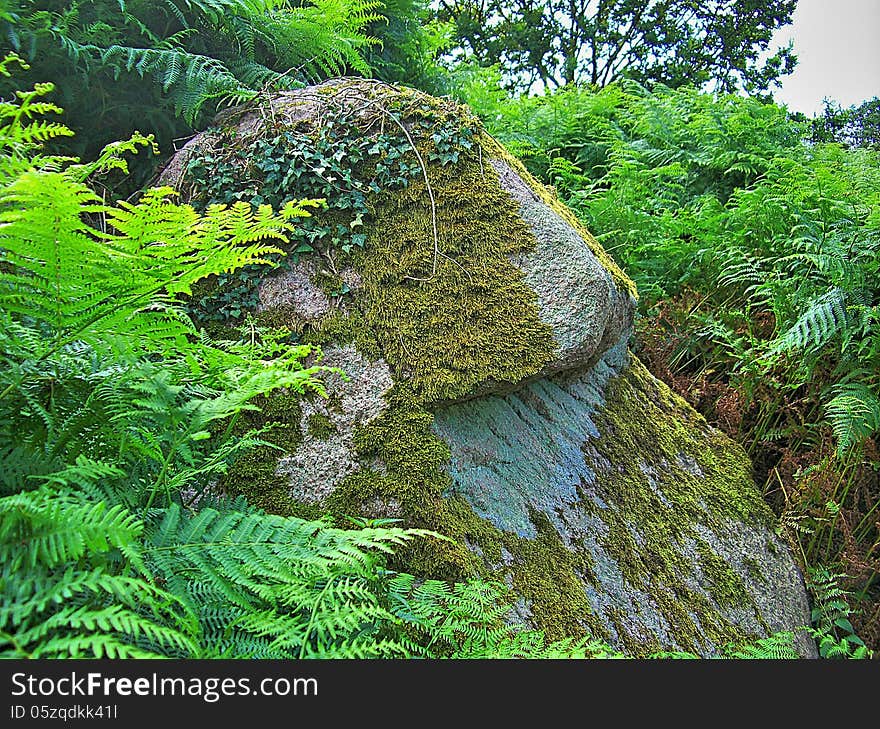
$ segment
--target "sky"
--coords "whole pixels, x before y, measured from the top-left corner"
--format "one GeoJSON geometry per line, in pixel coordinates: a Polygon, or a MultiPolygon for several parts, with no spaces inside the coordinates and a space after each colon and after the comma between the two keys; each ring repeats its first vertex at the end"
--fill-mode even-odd
{"type": "Polygon", "coordinates": [[[778,30],[770,46],[783,45],[792,39],[799,61],[793,74],[782,78],[782,88],[774,90],[774,98],[778,103],[786,104],[791,111],[800,111],[810,116],[822,112],[822,97],[828,97],[847,107],[880,95],[880,0],[799,0],[792,24],[778,30]]]}

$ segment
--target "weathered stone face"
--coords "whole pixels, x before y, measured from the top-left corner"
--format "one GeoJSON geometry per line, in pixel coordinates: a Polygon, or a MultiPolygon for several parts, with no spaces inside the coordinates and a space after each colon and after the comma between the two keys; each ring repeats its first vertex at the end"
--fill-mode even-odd
{"type": "Polygon", "coordinates": [[[597,360],[604,351],[630,333],[636,303],[629,292],[619,290],[611,276],[585,241],[582,234],[548,205],[505,160],[491,160],[498,175],[498,183],[519,205],[519,214],[533,232],[536,243],[534,249],[512,256],[512,262],[524,273],[525,281],[537,294],[537,304],[541,319],[551,326],[557,347],[552,361],[545,366],[540,374],[545,375],[574,368],[597,360]]]}
{"type": "MultiPolygon", "coordinates": [[[[633,362],[621,342],[592,366],[533,381],[517,391],[442,407],[435,412],[435,430],[451,448],[450,470],[454,493],[463,496],[477,513],[503,531],[533,542],[540,538],[534,512],[542,513],[545,527],[556,532],[566,549],[581,556],[581,568],[570,569],[569,576],[584,582],[591,611],[612,640],[634,651],[655,641],[662,646],[681,644],[684,633],[704,652],[717,645],[725,622],[753,636],[801,624],[809,610],[799,574],[751,482],[748,463],[740,449],[708,426],[680,399],[633,362]]],[[[539,626],[544,616],[526,612],[534,603],[526,589],[520,616],[539,626]]],[[[808,656],[814,648],[803,635],[798,646],[808,656]]],[[[537,593],[537,610],[545,610],[537,593]]]]}
{"type": "MultiPolygon", "coordinates": [[[[451,164],[430,163],[431,116],[473,125],[462,108],[410,91],[371,82],[336,82],[272,98],[265,109],[230,115],[226,128],[193,140],[170,166],[165,179],[186,183],[186,157],[289,127],[304,133],[343,119],[366,135],[397,129],[419,153],[421,171],[404,190],[382,191],[372,199],[365,247],[348,255],[318,250],[271,273],[259,284],[257,319],[286,326],[324,348],[325,363],[342,368],[350,378],[329,383],[330,400],[298,404],[299,435],[279,442],[287,452],[265,451],[263,466],[232,475],[224,486],[279,512],[301,513],[304,508],[375,517],[393,517],[449,535],[458,543],[416,546],[402,556],[404,568],[431,576],[459,577],[476,572],[512,583],[519,599],[516,619],[544,629],[550,638],[591,634],[639,655],[658,649],[688,649],[710,656],[727,642],[809,624],[809,610],[801,576],[752,480],[746,454],[651,376],[627,351],[635,305],[633,286],[573,215],[496,142],[476,127],[475,144],[451,164]],[[321,285],[328,267],[349,292],[341,296],[321,285]]],[[[815,646],[803,634],[798,646],[804,655],[815,655],[815,646]]]]}

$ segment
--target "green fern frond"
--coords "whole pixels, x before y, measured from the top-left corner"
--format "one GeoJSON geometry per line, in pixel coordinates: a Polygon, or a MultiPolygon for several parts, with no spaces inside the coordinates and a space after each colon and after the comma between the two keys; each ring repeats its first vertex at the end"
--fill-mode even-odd
{"type": "Polygon", "coordinates": [[[143,524],[121,506],[108,506],[103,503],[91,504],[83,501],[70,494],[52,492],[45,488],[0,498],[0,558],[14,568],[30,569],[40,564],[50,567],[77,560],[87,553],[105,552],[112,548],[121,548],[134,542],[143,530],[143,524]]]}
{"type": "Polygon", "coordinates": [[[794,649],[794,634],[789,631],[781,631],[764,638],[760,638],[752,642],[736,645],[725,646],[724,657],[732,659],[777,660],[792,660],[801,658],[800,654],[794,649]]]}
{"type": "Polygon", "coordinates": [[[849,604],[850,594],[840,586],[841,580],[845,579],[846,575],[824,566],[810,567],[808,584],[813,600],[809,633],[816,640],[820,657],[832,659],[873,659],[873,651],[869,650],[862,639],[858,636],[850,620],[855,612],[849,604]]]}
{"type": "Polygon", "coordinates": [[[298,4],[273,0],[163,0],[158,9],[171,22],[159,24],[151,14],[150,4],[127,5],[110,1],[95,4],[100,21],[83,23],[76,8],[52,12],[23,7],[6,26],[20,44],[26,35],[34,53],[58,54],[88,81],[101,72],[129,84],[132,74],[159,88],[176,113],[193,126],[204,110],[253,98],[259,91],[290,88],[307,80],[316,80],[353,71],[369,76],[371,70],[363,54],[379,42],[367,34],[366,29],[381,18],[382,3],[371,0],[318,0],[298,4]],[[155,29],[167,26],[164,34],[155,29]]]}
{"type": "Polygon", "coordinates": [[[880,430],[880,398],[871,388],[860,382],[851,382],[836,384],[832,389],[834,396],[826,405],[826,413],[837,440],[839,454],[843,456],[851,447],[869,437],[880,430]]]}
{"type": "Polygon", "coordinates": [[[842,332],[847,324],[847,310],[846,293],[838,288],[833,288],[815,299],[791,327],[781,335],[775,348],[778,351],[804,350],[816,352],[834,337],[842,332]]]}
{"type": "Polygon", "coordinates": [[[120,336],[130,341],[176,342],[192,334],[192,328],[176,311],[156,309],[165,297],[191,292],[191,284],[200,279],[254,263],[270,263],[266,255],[281,252],[270,241],[283,241],[294,217],[306,213],[312,201],[304,201],[276,216],[267,205],[254,210],[242,202],[231,207],[213,206],[202,216],[189,206],[171,203],[172,190],[165,188],[148,191],[136,205],[124,202],[114,208],[105,207],[89,189],[62,174],[29,172],[0,189],[0,258],[6,265],[0,272],[0,307],[11,314],[50,326],[54,333],[33,356],[37,360],[78,339],[97,347],[115,344],[120,336]],[[112,227],[110,232],[99,231],[85,222],[85,215],[102,215],[112,227]]]}

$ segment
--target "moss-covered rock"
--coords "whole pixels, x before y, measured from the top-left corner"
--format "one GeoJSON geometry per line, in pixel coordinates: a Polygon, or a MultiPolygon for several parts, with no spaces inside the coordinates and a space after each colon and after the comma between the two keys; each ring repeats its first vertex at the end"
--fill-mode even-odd
{"type": "MultiPolygon", "coordinates": [[[[463,496],[478,514],[504,534],[519,536],[519,545],[548,545],[548,533],[558,536],[571,558],[550,561],[551,579],[529,567],[535,559],[514,542],[507,547],[514,556],[506,566],[536,614],[536,623],[556,634],[572,618],[557,606],[559,587],[578,579],[582,585],[579,609],[620,645],[643,652],[672,645],[707,655],[728,641],[792,627],[805,621],[807,605],[799,574],[783,542],[773,531],[771,514],[751,481],[749,461],[740,447],[710,427],[688,405],[652,377],[620,344],[594,366],[534,382],[515,392],[470,401],[436,410],[434,427],[450,448],[451,492],[463,496]]],[[[806,654],[811,646],[805,640],[800,644],[806,654]]]]}
{"type": "MultiPolygon", "coordinates": [[[[638,654],[662,649],[686,649],[710,656],[729,641],[808,624],[808,605],[800,574],[750,476],[750,463],[743,452],[649,374],[627,351],[635,303],[633,285],[571,213],[480,127],[463,106],[384,84],[349,79],[280,95],[226,116],[224,127],[190,143],[168,169],[195,198],[199,187],[185,176],[190,155],[223,153],[224,145],[250,145],[263,134],[277,140],[285,129],[308,135],[338,125],[373,141],[345,173],[352,190],[372,190],[363,203],[370,213],[350,216],[363,244],[292,251],[284,266],[259,281],[259,321],[287,328],[325,350],[325,361],[348,373],[329,382],[330,398],[292,404],[279,453],[263,451],[232,470],[223,485],[283,513],[324,510],[339,516],[393,517],[446,534],[453,540],[416,542],[397,555],[399,565],[418,574],[452,578],[478,573],[508,581],[519,597],[516,617],[558,637],[591,634],[638,654]],[[411,173],[382,188],[377,182],[392,163],[411,173]]],[[[241,187],[270,198],[253,169],[241,171],[241,187]]],[[[325,214],[338,232],[349,198],[325,214]]],[[[815,653],[809,639],[799,644],[805,656],[815,653]]],[[[305,196],[292,181],[287,198],[305,196]]]]}

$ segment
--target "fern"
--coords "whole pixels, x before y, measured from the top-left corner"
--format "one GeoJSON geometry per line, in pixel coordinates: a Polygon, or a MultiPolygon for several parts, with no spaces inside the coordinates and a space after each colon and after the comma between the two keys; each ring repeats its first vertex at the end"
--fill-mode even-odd
{"type": "Polygon", "coordinates": [[[781,631],[764,638],[759,638],[753,643],[746,643],[738,645],[730,645],[725,648],[724,653],[725,657],[733,659],[770,660],[788,660],[797,659],[801,657],[793,647],[794,635],[791,631],[781,631]]]}
{"type": "Polygon", "coordinates": [[[4,563],[12,570],[32,568],[39,564],[53,565],[66,562],[75,562],[89,552],[105,552],[111,548],[123,548],[139,535],[142,525],[121,507],[107,508],[105,503],[91,504],[73,495],[55,494],[45,490],[38,490],[5,497],[0,504],[0,541],[5,546],[0,548],[4,563]]]}
{"type": "MultiPolygon", "coordinates": [[[[83,181],[91,171],[119,167],[119,153],[134,150],[134,145],[115,145],[91,165],[71,164],[49,172],[35,168],[23,145],[8,146],[0,162],[0,310],[5,325],[0,356],[5,366],[0,377],[0,400],[8,417],[0,432],[0,449],[28,453],[50,473],[88,453],[97,463],[115,452],[148,504],[183,491],[199,493],[244,450],[260,442],[255,435],[212,437],[217,424],[248,408],[253,397],[281,388],[296,392],[324,392],[315,376],[321,368],[301,366],[309,347],[279,347],[277,342],[219,345],[198,336],[189,318],[182,312],[178,297],[191,293],[192,284],[208,276],[225,273],[281,252],[273,243],[281,240],[312,203],[291,203],[277,215],[267,206],[254,210],[246,204],[210,207],[203,215],[173,202],[170,188],[149,189],[137,203],[104,204],[83,181]]],[[[32,96],[22,95],[22,111],[10,126],[9,137],[26,141],[34,155],[40,153],[32,135],[17,130],[30,124],[32,96]]]]}
{"type": "Polygon", "coordinates": [[[854,445],[861,442],[880,430],[880,399],[874,391],[860,381],[836,384],[832,389],[834,396],[826,405],[826,412],[838,443],[838,450],[841,456],[854,445]]]}
{"type": "Polygon", "coordinates": [[[826,566],[810,568],[808,584],[813,597],[813,606],[811,612],[812,625],[808,632],[816,639],[820,657],[832,659],[864,659],[873,657],[873,652],[868,649],[863,641],[856,633],[850,620],[854,612],[849,604],[849,593],[838,584],[846,575],[834,572],[826,566]]]}
{"type": "Polygon", "coordinates": [[[177,629],[169,608],[175,599],[143,579],[108,571],[106,557],[115,553],[125,557],[130,568],[142,565],[136,543],[144,525],[122,507],[89,503],[71,492],[45,488],[0,499],[0,644],[0,655],[7,657],[141,657],[158,654],[160,650],[192,648],[189,639],[177,629]]]}
{"type": "Polygon", "coordinates": [[[816,351],[820,349],[835,336],[840,334],[847,326],[846,300],[844,292],[834,287],[812,301],[804,312],[791,327],[782,334],[776,348],[780,351],[796,349],[816,351]]]}
{"type": "Polygon", "coordinates": [[[203,217],[189,207],[171,204],[169,188],[150,190],[137,205],[123,202],[118,208],[105,207],[89,189],[60,173],[28,172],[0,188],[0,248],[6,268],[0,272],[0,307],[24,320],[51,327],[54,334],[34,356],[38,360],[72,342],[80,340],[96,347],[128,344],[149,330],[155,333],[145,341],[174,341],[192,332],[173,310],[173,295],[190,292],[193,281],[254,262],[268,263],[267,254],[281,251],[263,240],[282,240],[292,218],[304,212],[304,205],[292,206],[279,218],[267,206],[254,213],[247,204],[210,208],[203,217]],[[103,215],[116,233],[98,231],[87,223],[84,215],[103,215]]]}
{"type": "Polygon", "coordinates": [[[118,79],[123,72],[134,72],[141,77],[151,77],[160,83],[164,93],[169,93],[176,113],[182,116],[190,123],[194,123],[204,105],[213,100],[230,100],[242,101],[254,96],[254,91],[237,78],[225,64],[215,58],[172,48],[137,48],[114,45],[107,48],[92,46],[83,46],[77,50],[83,55],[90,54],[99,59],[101,63],[114,71],[114,77],[118,79]]]}
{"type": "MultiPolygon", "coordinates": [[[[802,658],[794,647],[794,633],[790,631],[780,631],[763,638],[757,638],[752,640],[725,644],[715,658],[719,659],[740,660],[792,660],[802,658]]],[[[700,659],[699,655],[689,651],[662,651],[651,654],[648,658],[657,659],[700,659]]]]}
{"type": "Polygon", "coordinates": [[[377,13],[382,4],[373,0],[315,0],[309,3],[293,4],[276,0],[165,0],[160,3],[119,3],[114,0],[91,2],[88,14],[80,13],[79,2],[57,12],[35,10],[23,1],[13,2],[5,22],[6,36],[12,40],[13,50],[30,55],[30,60],[50,59],[57,69],[68,63],[90,83],[103,73],[121,82],[136,76],[160,88],[175,112],[192,126],[206,107],[246,101],[265,89],[284,89],[351,70],[368,76],[371,71],[362,54],[378,41],[365,33],[366,27],[383,17],[377,13]],[[86,23],[84,18],[98,18],[97,22],[86,23]],[[153,30],[165,27],[164,33],[153,30]]]}
{"type": "Polygon", "coordinates": [[[115,145],[93,165],[72,165],[63,171],[47,172],[33,168],[22,171],[19,162],[39,142],[32,132],[34,124],[21,122],[33,113],[34,99],[50,90],[46,87],[20,96],[21,114],[15,115],[0,136],[0,267],[0,306],[15,328],[18,341],[38,344],[30,359],[35,363],[78,341],[95,348],[170,345],[194,334],[192,328],[176,309],[176,296],[190,293],[194,281],[257,262],[270,262],[264,256],[281,251],[269,242],[282,241],[296,219],[307,215],[312,202],[290,203],[277,216],[267,205],[254,210],[248,205],[212,206],[202,216],[189,206],[173,204],[171,188],[149,189],[139,202],[107,206],[81,181],[86,173],[114,167],[120,151],[132,151],[134,145],[115,145]],[[23,327],[33,331],[48,328],[53,336],[29,336],[23,327]],[[104,221],[100,228],[88,222],[98,217],[104,221]]]}
{"type": "Polygon", "coordinates": [[[405,644],[379,634],[397,621],[382,605],[381,583],[376,579],[374,550],[387,553],[393,546],[428,533],[390,528],[347,531],[330,528],[326,523],[274,517],[233,505],[221,512],[209,507],[197,513],[186,513],[177,505],[148,513],[146,525],[121,505],[90,504],[70,493],[43,489],[0,499],[0,555],[3,565],[0,605],[0,654],[35,657],[249,656],[256,645],[263,657],[371,657],[406,654],[405,644]]]}
{"type": "Polygon", "coordinates": [[[405,645],[380,634],[383,627],[395,624],[394,618],[382,604],[381,582],[376,578],[377,553],[390,552],[393,546],[429,533],[389,528],[346,531],[334,529],[325,523],[275,517],[248,509],[240,502],[221,511],[208,507],[191,516],[172,504],[147,532],[146,557],[167,588],[182,598],[192,610],[209,618],[202,626],[202,649],[208,655],[238,655],[256,639],[263,655],[286,658],[404,655],[405,645]]]}

